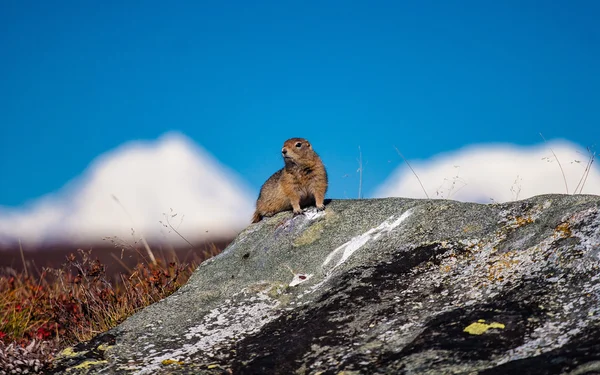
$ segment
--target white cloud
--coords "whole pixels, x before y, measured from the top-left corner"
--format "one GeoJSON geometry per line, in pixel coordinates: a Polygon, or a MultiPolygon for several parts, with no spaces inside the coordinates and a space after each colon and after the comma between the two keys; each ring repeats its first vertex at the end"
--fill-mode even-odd
{"type": "Polygon", "coordinates": [[[170,133],[153,142],[131,142],[98,157],[80,177],[70,183],[57,193],[42,198],[27,207],[15,209],[0,209],[0,242],[11,242],[19,238],[26,243],[35,244],[50,240],[84,242],[91,242],[114,236],[133,242],[131,227],[135,229],[136,240],[142,235],[148,240],[165,240],[172,243],[179,243],[183,241],[173,232],[162,227],[159,221],[165,221],[163,213],[178,213],[170,221],[182,235],[192,242],[222,236],[233,236],[236,232],[250,223],[254,201],[245,184],[230,171],[202,149],[180,134],[170,133]]]}
{"type": "MultiPolygon", "coordinates": [[[[409,161],[425,188],[430,198],[446,198],[463,201],[488,203],[493,201],[498,202],[511,201],[549,193],[566,193],[567,191],[559,165],[550,148],[554,151],[564,171],[570,195],[574,192],[584,173],[589,157],[586,150],[564,141],[557,141],[546,144],[526,147],[506,144],[477,145],[464,148],[460,150],[438,155],[424,161],[409,161]]],[[[404,164],[396,170],[377,190],[375,195],[379,197],[397,196],[417,198],[425,198],[424,192],[415,176],[404,164]]],[[[597,161],[595,161],[588,176],[582,192],[586,194],[600,194],[600,174],[597,161]]]]}

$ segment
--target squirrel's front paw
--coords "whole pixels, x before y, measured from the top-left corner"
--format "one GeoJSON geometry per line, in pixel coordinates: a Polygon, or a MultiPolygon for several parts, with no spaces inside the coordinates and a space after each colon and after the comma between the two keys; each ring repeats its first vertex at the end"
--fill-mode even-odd
{"type": "Polygon", "coordinates": [[[325,210],[325,205],[320,205],[322,206],[318,206],[316,207],[317,211],[321,211],[325,210]]]}

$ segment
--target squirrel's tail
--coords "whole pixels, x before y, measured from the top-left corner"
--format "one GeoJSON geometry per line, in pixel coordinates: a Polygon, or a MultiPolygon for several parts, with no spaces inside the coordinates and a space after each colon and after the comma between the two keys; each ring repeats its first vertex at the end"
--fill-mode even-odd
{"type": "Polygon", "coordinates": [[[252,223],[256,223],[260,221],[262,219],[262,215],[257,211],[256,210],[252,218],[252,223]]]}

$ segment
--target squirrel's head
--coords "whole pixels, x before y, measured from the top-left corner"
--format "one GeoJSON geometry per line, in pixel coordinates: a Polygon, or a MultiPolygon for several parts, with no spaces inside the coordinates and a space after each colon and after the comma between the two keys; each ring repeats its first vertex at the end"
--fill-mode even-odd
{"type": "Polygon", "coordinates": [[[311,161],[314,159],[315,152],[314,152],[310,143],[306,139],[300,138],[292,138],[285,141],[281,152],[284,159],[285,163],[302,164],[302,160],[311,161]]]}

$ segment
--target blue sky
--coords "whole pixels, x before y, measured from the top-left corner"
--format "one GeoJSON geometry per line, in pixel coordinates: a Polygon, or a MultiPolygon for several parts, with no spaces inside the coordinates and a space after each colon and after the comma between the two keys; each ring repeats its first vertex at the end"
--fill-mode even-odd
{"type": "Polygon", "coordinates": [[[304,1],[218,2],[110,1],[3,1],[0,5],[0,206],[17,206],[58,189],[83,172],[94,158],[132,139],[152,140],[173,129],[188,136],[241,176],[256,193],[266,178],[283,164],[278,151],[287,137],[308,137],[326,163],[330,176],[329,198],[356,197],[358,182],[356,171],[359,145],[365,165],[363,183],[365,195],[372,194],[402,161],[392,148],[395,145],[410,159],[423,159],[472,144],[506,142],[523,145],[540,143],[539,131],[548,139],[567,139],[584,147],[597,145],[600,137],[600,3],[596,1],[420,1],[400,2],[304,1]]]}

